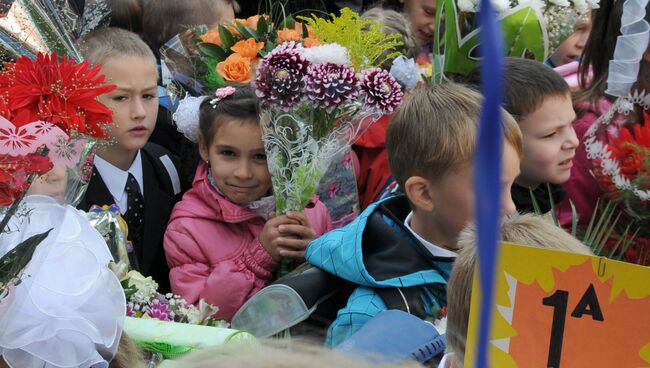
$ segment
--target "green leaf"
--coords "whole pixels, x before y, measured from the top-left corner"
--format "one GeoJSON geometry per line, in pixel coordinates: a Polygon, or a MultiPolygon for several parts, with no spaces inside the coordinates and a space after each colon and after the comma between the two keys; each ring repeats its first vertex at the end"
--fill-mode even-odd
{"type": "Polygon", "coordinates": [[[244,39],[245,40],[251,38],[252,38],[259,42],[259,38],[260,38],[259,34],[254,30],[238,22],[235,22],[235,27],[243,37],[244,39]]]}
{"type": "Polygon", "coordinates": [[[197,46],[200,52],[204,55],[219,62],[224,61],[228,56],[226,52],[219,46],[215,44],[209,43],[198,43],[197,46]]]}
{"type": "Polygon", "coordinates": [[[553,195],[551,190],[550,183],[546,183],[548,194],[548,195],[551,207],[551,212],[553,220],[555,225],[559,227],[560,226],[559,219],[556,212],[555,203],[553,195]]]}
{"type": "Polygon", "coordinates": [[[269,32],[269,25],[267,21],[265,16],[260,16],[257,26],[257,34],[260,36],[264,35],[269,32]]]}
{"type": "Polygon", "coordinates": [[[530,187],[529,189],[529,193],[534,211],[536,215],[543,215],[543,214],[540,208],[537,200],[532,189],[530,187]]]}
{"type": "Polygon", "coordinates": [[[52,229],[51,229],[43,233],[35,235],[25,240],[19,244],[0,259],[0,284],[5,285],[18,276],[21,271],[25,268],[32,258],[37,246],[48,236],[52,229]]]}
{"type": "Polygon", "coordinates": [[[289,16],[284,19],[283,29],[284,28],[294,29],[296,21],[293,17],[294,16],[289,16]]]}
{"type": "Polygon", "coordinates": [[[570,208],[571,206],[572,220],[571,235],[575,237],[577,237],[577,230],[579,219],[576,208],[574,204],[571,200],[569,200],[570,208]]]}
{"type": "Polygon", "coordinates": [[[235,39],[231,32],[224,26],[220,24],[218,28],[219,32],[220,38],[223,44],[223,49],[229,50],[235,43],[235,39]]]}
{"type": "Polygon", "coordinates": [[[307,26],[307,24],[303,22],[302,25],[302,37],[304,38],[308,38],[309,36],[309,32],[307,26]]]}

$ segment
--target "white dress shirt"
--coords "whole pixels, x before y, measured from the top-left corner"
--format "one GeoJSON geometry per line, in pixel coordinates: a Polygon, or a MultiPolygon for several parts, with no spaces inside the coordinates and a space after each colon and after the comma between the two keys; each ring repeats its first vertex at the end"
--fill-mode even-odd
{"type": "Polygon", "coordinates": [[[433,256],[438,257],[454,258],[457,257],[457,253],[441,247],[435,245],[426,240],[418,234],[411,228],[410,224],[413,212],[410,212],[406,218],[404,222],[404,226],[413,234],[415,238],[421,242],[429,251],[433,256]]]}
{"type": "Polygon", "coordinates": [[[143,197],[144,199],[142,160],[140,151],[139,150],[130,168],[126,171],[118,168],[100,157],[97,154],[94,159],[94,165],[101,176],[109,191],[113,197],[116,205],[119,207],[121,215],[125,213],[127,208],[128,198],[127,192],[125,190],[129,173],[133,175],[138,184],[143,197]]]}

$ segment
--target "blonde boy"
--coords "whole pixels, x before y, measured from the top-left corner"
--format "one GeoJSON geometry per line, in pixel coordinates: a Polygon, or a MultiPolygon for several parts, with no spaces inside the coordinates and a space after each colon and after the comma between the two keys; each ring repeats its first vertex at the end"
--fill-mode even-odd
{"type": "Polygon", "coordinates": [[[134,263],[145,276],[152,276],[160,285],[160,292],[169,291],[168,269],[163,249],[162,240],[168,219],[180,189],[177,171],[167,151],[160,147],[147,142],[155,126],[158,108],[156,60],[147,45],[135,33],[115,28],[105,28],[89,33],[78,42],[84,59],[93,64],[101,64],[108,83],[115,84],[117,89],[98,98],[113,111],[113,121],[107,130],[110,136],[109,142],[98,146],[94,163],[93,175],[84,198],[79,205],[80,209],[87,210],[93,205],[117,204],[129,227],[128,237],[133,245],[134,263]]]}
{"type": "MultiPolygon", "coordinates": [[[[476,247],[477,241],[476,229],[470,225],[460,234],[458,244],[461,248],[448,283],[448,315],[446,336],[447,348],[447,354],[441,368],[459,368],[463,366],[474,272],[477,261],[476,247]]],[[[591,250],[575,238],[567,233],[561,228],[551,223],[548,219],[530,214],[511,217],[503,221],[501,232],[502,241],[542,248],[561,250],[575,253],[591,255],[591,250]]]]}
{"type": "MultiPolygon", "coordinates": [[[[445,85],[416,89],[396,114],[387,131],[387,151],[392,174],[406,194],[372,204],[354,221],[346,227],[329,233],[311,243],[308,248],[306,258],[310,263],[359,286],[349,295],[347,306],[339,311],[337,318],[329,328],[327,340],[328,345],[338,345],[379,312],[389,309],[401,309],[423,318],[436,317],[436,311],[446,305],[446,285],[456,253],[456,239],[459,233],[473,217],[472,163],[481,103],[480,95],[462,86],[450,83],[445,85]]],[[[514,207],[509,195],[510,186],[519,172],[519,158],[521,154],[521,136],[515,121],[504,112],[503,123],[505,133],[503,183],[503,213],[513,213],[514,207]]]]}

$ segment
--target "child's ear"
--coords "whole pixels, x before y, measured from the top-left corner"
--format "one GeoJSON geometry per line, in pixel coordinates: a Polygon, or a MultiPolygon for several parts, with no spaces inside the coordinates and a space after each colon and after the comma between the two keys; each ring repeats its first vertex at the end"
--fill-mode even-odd
{"type": "Polygon", "coordinates": [[[404,190],[411,203],[417,208],[426,211],[432,211],[434,208],[434,197],[432,189],[432,184],[430,180],[420,176],[412,176],[406,180],[404,190]]]}
{"type": "Polygon", "coordinates": [[[202,160],[206,162],[209,162],[209,150],[208,148],[205,140],[201,134],[199,134],[198,144],[199,148],[199,152],[202,160]]]}

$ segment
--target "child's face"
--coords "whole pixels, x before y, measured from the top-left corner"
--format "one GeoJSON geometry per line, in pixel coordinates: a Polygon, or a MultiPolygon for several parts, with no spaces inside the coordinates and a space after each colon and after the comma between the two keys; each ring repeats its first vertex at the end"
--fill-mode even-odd
{"type": "Polygon", "coordinates": [[[581,56],[590,34],[592,26],[592,24],[589,16],[578,24],[577,25],[575,31],[563,42],[550,58],[550,61],[557,67],[577,60],[581,56]]]}
{"type": "Polygon", "coordinates": [[[431,45],[433,41],[435,22],[436,4],[436,0],[404,0],[404,13],[410,21],[417,37],[421,46],[426,46],[431,45]]]}
{"type": "Polygon", "coordinates": [[[213,177],[218,187],[229,200],[239,205],[245,206],[267,194],[271,188],[271,179],[268,169],[264,147],[262,141],[260,128],[257,122],[241,121],[235,119],[222,124],[216,132],[209,147],[205,147],[203,139],[200,144],[200,151],[202,159],[209,162],[213,177]]]}
{"type": "Polygon", "coordinates": [[[134,152],[142,148],[147,142],[155,126],[158,109],[157,84],[157,71],[153,60],[138,56],[115,56],[107,59],[102,66],[101,73],[105,75],[108,83],[114,84],[118,87],[112,92],[99,96],[99,100],[113,111],[113,122],[107,130],[114,142],[108,149],[116,149],[122,152],[134,152]]]}
{"type": "MultiPolygon", "coordinates": [[[[434,199],[434,204],[432,220],[434,221],[433,228],[446,233],[442,238],[456,239],[458,235],[474,218],[474,208],[473,165],[466,164],[444,176],[431,186],[434,199]]],[[[520,159],[514,147],[509,143],[505,143],[503,152],[501,182],[502,215],[510,215],[517,211],[511,196],[511,187],[515,179],[519,175],[520,159]]]]}
{"type": "Polygon", "coordinates": [[[30,195],[46,195],[51,197],[60,203],[63,203],[68,182],[68,176],[67,167],[64,165],[55,165],[49,172],[36,178],[29,187],[27,194],[30,195]]]}
{"type": "Polygon", "coordinates": [[[534,188],[540,184],[546,182],[561,184],[569,180],[572,164],[572,160],[575,155],[575,151],[579,143],[572,125],[575,116],[570,95],[553,96],[546,98],[538,109],[521,120],[519,125],[523,135],[524,154],[521,166],[521,174],[517,181],[519,185],[534,188]]]}

